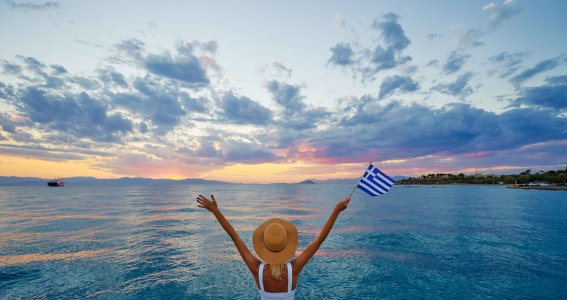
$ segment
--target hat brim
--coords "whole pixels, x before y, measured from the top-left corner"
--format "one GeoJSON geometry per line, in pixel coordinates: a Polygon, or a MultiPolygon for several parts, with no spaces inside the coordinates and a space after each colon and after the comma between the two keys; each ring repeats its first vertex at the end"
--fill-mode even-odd
{"type": "Polygon", "coordinates": [[[272,264],[280,264],[289,261],[293,256],[297,248],[298,242],[298,233],[296,227],[290,222],[278,218],[274,218],[268,220],[255,229],[253,235],[253,245],[256,253],[265,263],[272,264]],[[286,231],[287,235],[287,242],[285,248],[277,252],[273,252],[266,247],[264,243],[264,232],[266,227],[273,223],[277,223],[282,225],[286,231]]]}

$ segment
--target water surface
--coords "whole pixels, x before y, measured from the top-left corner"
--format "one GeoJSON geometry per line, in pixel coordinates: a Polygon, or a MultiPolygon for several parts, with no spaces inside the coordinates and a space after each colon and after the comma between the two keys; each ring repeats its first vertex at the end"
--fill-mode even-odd
{"type": "MultiPolygon", "coordinates": [[[[208,195],[214,193],[223,212],[252,250],[251,236],[254,228],[267,218],[278,217],[292,221],[299,229],[299,251],[311,242],[337,202],[350,193],[351,185],[221,185],[90,187],[1,187],[0,192],[0,298],[52,299],[69,298],[105,299],[259,299],[252,278],[230,239],[209,213],[196,207],[195,198],[199,193],[208,195]]],[[[494,186],[395,186],[386,196],[372,198],[359,191],[355,193],[350,206],[340,217],[327,240],[302,272],[296,293],[296,299],[324,299],[523,298],[558,299],[567,297],[567,193],[558,191],[515,190],[494,186]]]]}

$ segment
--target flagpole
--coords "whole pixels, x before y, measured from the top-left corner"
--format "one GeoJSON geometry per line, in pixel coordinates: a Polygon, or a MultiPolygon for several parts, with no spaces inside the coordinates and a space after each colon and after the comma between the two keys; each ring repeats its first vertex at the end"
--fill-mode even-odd
{"type": "MultiPolygon", "coordinates": [[[[356,189],[358,185],[358,183],[360,180],[356,183],[356,184],[355,186],[347,198],[350,198],[356,189]]],[[[373,164],[372,163],[372,161],[370,161],[369,165],[373,164]]]]}

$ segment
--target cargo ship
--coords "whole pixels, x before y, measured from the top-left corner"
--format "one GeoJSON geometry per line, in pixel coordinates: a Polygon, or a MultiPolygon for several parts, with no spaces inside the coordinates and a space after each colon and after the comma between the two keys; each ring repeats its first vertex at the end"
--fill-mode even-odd
{"type": "Polygon", "coordinates": [[[62,178],[58,178],[58,179],[49,180],[47,183],[48,186],[51,187],[62,187],[64,186],[64,182],[62,178]]]}

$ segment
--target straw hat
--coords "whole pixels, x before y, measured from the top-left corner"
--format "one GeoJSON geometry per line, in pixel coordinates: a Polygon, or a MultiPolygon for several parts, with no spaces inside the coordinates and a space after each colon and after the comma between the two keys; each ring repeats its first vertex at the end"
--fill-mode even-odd
{"type": "Polygon", "coordinates": [[[269,264],[279,264],[287,262],[294,254],[298,243],[298,233],[296,227],[290,222],[277,218],[269,219],[254,230],[253,237],[253,242],[254,248],[258,256],[265,262],[269,264]]]}

